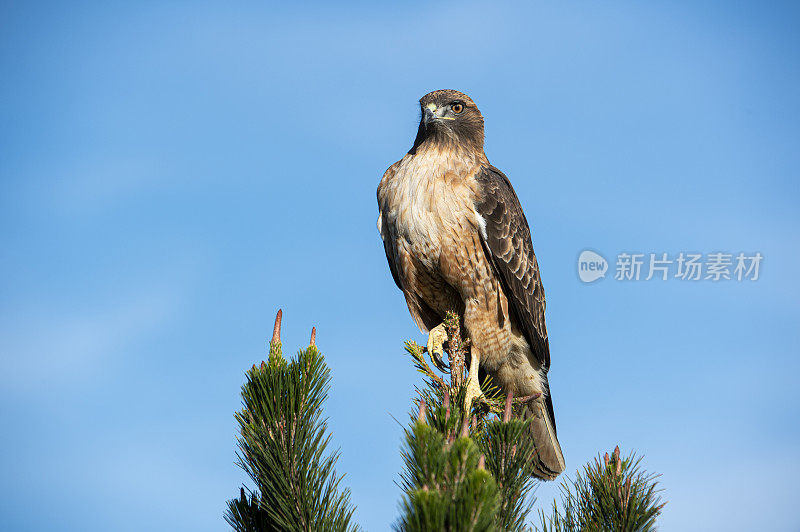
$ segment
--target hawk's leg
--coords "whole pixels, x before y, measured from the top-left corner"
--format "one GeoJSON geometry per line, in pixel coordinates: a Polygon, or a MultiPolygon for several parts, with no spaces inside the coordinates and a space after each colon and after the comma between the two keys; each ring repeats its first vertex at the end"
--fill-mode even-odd
{"type": "Polygon", "coordinates": [[[429,333],[427,344],[427,350],[430,357],[435,366],[441,371],[448,372],[449,369],[443,358],[444,351],[442,346],[447,338],[447,334],[443,323],[433,328],[429,333]]]}
{"type": "Polygon", "coordinates": [[[470,365],[468,373],[466,386],[465,411],[470,412],[473,401],[481,396],[482,392],[480,388],[479,373],[479,355],[478,350],[473,348],[471,352],[470,361],[470,365]]]}

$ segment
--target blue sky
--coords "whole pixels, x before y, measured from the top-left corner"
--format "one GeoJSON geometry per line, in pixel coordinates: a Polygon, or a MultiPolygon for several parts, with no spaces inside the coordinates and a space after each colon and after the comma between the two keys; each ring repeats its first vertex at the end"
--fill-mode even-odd
{"type": "MultiPolygon", "coordinates": [[[[284,308],[284,344],[290,351],[307,343],[312,324],[334,374],[326,413],[362,526],[385,531],[396,518],[402,426],[417,377],[402,350],[404,339],[422,341],[391,278],[375,226],[375,189],[383,171],[411,146],[418,118],[417,99],[430,90],[455,87],[471,95],[486,116],[487,156],[512,180],[528,216],[548,298],[547,317],[553,359],[550,377],[562,446],[570,471],[617,444],[644,454],[644,467],[659,473],[668,503],[660,522],[663,530],[798,530],[795,502],[800,463],[798,224],[800,45],[798,10],[790,4],[678,2],[663,6],[644,2],[313,4],[226,3],[56,4],[27,2],[0,7],[0,275],[0,424],[2,431],[0,518],[8,530],[224,530],[224,505],[245,478],[234,464],[238,394],[247,367],[263,358],[276,309],[284,308]],[[761,252],[765,259],[757,282],[579,282],[575,260],[588,247],[613,260],[619,252],[761,252]]],[[[557,486],[548,483],[538,490],[540,504],[549,505],[557,486]]]]}

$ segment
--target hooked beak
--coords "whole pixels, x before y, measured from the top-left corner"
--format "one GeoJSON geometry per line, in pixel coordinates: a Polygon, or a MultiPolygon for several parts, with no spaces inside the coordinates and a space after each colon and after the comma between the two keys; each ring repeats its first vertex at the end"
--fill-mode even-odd
{"type": "Polygon", "coordinates": [[[439,108],[433,103],[429,103],[431,104],[426,105],[423,111],[423,117],[425,125],[427,125],[435,120],[455,120],[455,118],[451,117],[445,115],[447,109],[446,106],[439,108]]]}
{"type": "Polygon", "coordinates": [[[423,120],[426,126],[436,119],[435,113],[438,107],[432,103],[424,107],[423,112],[423,120]]]}

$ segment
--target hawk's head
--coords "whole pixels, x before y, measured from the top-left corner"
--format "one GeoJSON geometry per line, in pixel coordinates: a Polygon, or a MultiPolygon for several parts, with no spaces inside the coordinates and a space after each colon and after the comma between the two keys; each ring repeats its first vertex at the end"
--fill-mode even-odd
{"type": "Polygon", "coordinates": [[[421,113],[421,119],[417,136],[412,151],[425,141],[448,144],[462,145],[472,149],[483,150],[484,136],[484,128],[483,117],[475,104],[470,97],[456,90],[447,89],[430,92],[420,99],[421,113]]]}

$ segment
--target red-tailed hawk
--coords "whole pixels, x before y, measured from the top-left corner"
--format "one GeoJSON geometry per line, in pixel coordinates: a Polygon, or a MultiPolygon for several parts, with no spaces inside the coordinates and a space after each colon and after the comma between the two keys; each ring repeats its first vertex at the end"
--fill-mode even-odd
{"type": "Polygon", "coordinates": [[[441,353],[442,322],[447,310],[459,313],[472,344],[468,383],[468,401],[479,395],[478,369],[485,371],[507,393],[512,391],[516,397],[542,394],[527,406],[525,416],[533,418],[532,433],[539,455],[537,477],[552,480],[566,468],[557,437],[553,407],[547,377],[551,361],[545,321],[545,297],[531,239],[530,230],[519,201],[507,177],[489,163],[484,151],[484,119],[472,99],[455,89],[430,92],[420,100],[422,115],[416,139],[408,153],[385,172],[377,191],[379,210],[378,226],[394,281],[404,293],[410,313],[421,329],[429,332],[429,353],[441,353]]]}

